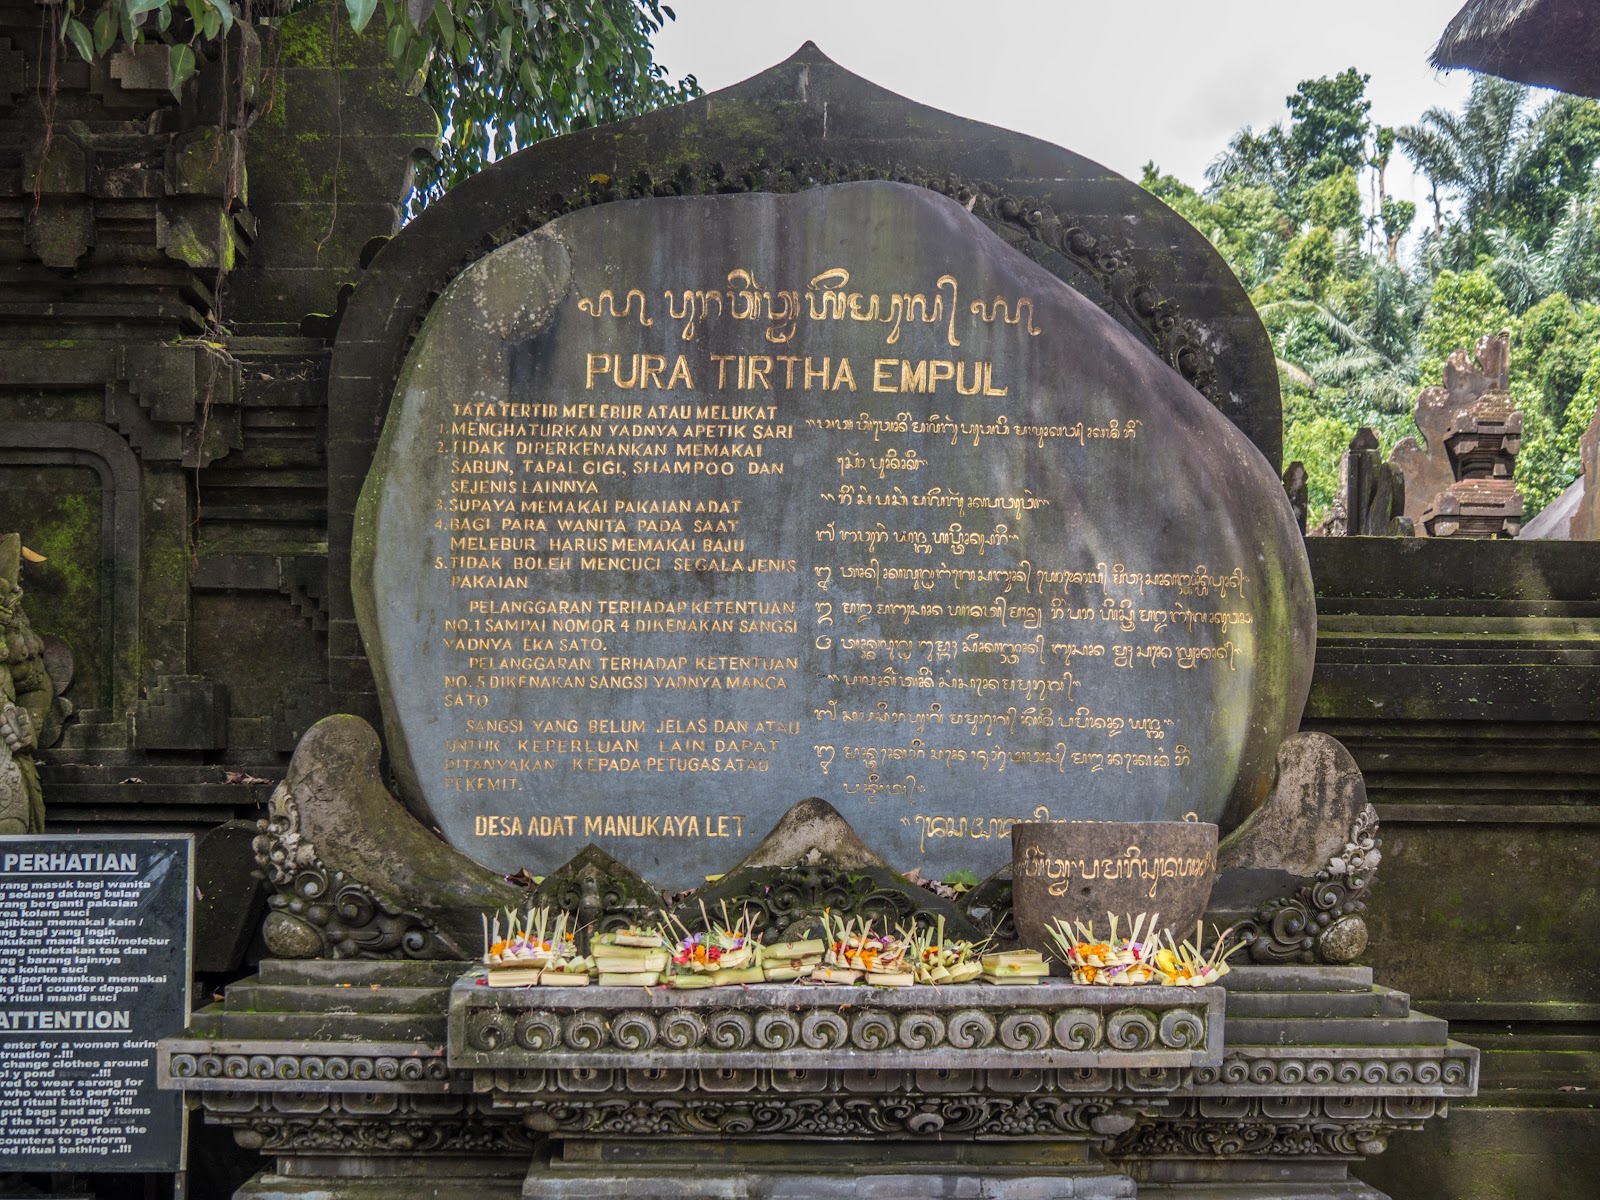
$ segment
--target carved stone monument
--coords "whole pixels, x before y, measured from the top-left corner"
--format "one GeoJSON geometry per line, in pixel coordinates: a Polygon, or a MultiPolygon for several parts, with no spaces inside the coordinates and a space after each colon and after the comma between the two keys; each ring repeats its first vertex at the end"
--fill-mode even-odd
{"type": "Polygon", "coordinates": [[[1357,913],[1379,858],[1370,807],[1337,743],[1295,736],[1311,675],[1314,613],[1303,540],[1276,469],[1278,417],[1270,348],[1243,294],[1202,237],[1129,184],[1060,150],[910,105],[846,74],[810,48],[724,95],[524,151],[447,196],[380,253],[344,315],[334,359],[329,494],[348,501],[348,578],[401,808],[379,777],[380,742],[359,716],[327,717],[304,736],[254,847],[274,893],[264,933],[277,958],[163,1046],[168,1079],[277,1164],[239,1195],[354,1200],[400,1187],[485,1197],[996,1195],[1126,1196],[1189,1183],[1230,1198],[1289,1180],[1299,1197],[1375,1197],[1345,1167],[1476,1087],[1476,1056],[1348,962],[1367,935],[1357,913]],[[1011,826],[1023,821],[1180,819],[1219,826],[1252,959],[1224,988],[1089,988],[1063,982],[911,988],[489,989],[465,960],[483,909],[545,901],[598,930],[654,917],[689,889],[793,937],[825,911],[1007,936],[1011,826]],[[990,874],[961,909],[902,875],[990,874]]]}
{"type": "Polygon", "coordinates": [[[1422,516],[1429,537],[1470,537],[1515,538],[1520,530],[1524,502],[1513,478],[1516,457],[1520,450],[1522,414],[1514,409],[1509,393],[1493,392],[1482,396],[1472,407],[1452,420],[1445,446],[1456,481],[1437,495],[1422,516]]]}
{"type": "Polygon", "coordinates": [[[54,684],[45,663],[45,642],[33,629],[22,605],[21,567],[25,553],[19,534],[0,536],[0,834],[42,833],[45,820],[44,799],[32,753],[59,735],[61,713],[54,684]]]}
{"type": "Polygon", "coordinates": [[[908,185],[869,181],[784,196],[690,197],[605,206],[561,218],[475,263],[435,304],[404,369],[359,513],[355,576],[358,612],[385,703],[387,741],[404,796],[473,859],[504,870],[553,868],[591,841],[663,885],[680,887],[727,867],[796,800],[822,796],[899,867],[995,869],[1007,859],[1010,823],[1040,817],[1242,820],[1268,791],[1275,747],[1293,727],[1308,687],[1313,625],[1305,554],[1273,471],[1238,430],[1081,294],[1010,248],[955,202],[908,185]]]}
{"type": "Polygon", "coordinates": [[[1362,426],[1352,439],[1340,462],[1338,487],[1327,517],[1315,531],[1320,536],[1410,536],[1415,532],[1411,519],[1404,515],[1406,504],[1406,479],[1401,470],[1392,464],[1380,461],[1378,438],[1371,428],[1362,426]]]}

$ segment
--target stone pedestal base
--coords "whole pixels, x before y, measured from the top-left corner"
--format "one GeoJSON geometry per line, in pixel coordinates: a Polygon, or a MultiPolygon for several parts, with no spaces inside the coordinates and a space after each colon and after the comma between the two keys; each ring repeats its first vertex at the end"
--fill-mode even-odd
{"type": "Polygon", "coordinates": [[[279,1171],[259,1173],[234,1194],[233,1200],[519,1200],[523,1166],[514,1160],[461,1158],[430,1161],[422,1156],[310,1155],[279,1159],[279,1171]]]}
{"type": "Polygon", "coordinates": [[[1352,1179],[1349,1168],[1382,1151],[1393,1133],[1420,1128],[1477,1091],[1477,1050],[1449,1041],[1445,1022],[1413,1012],[1405,995],[1374,984],[1366,967],[1237,966],[1219,989],[1077,988],[1064,984],[903,989],[721,989],[677,995],[640,989],[491,989],[477,985],[467,963],[268,962],[161,1046],[162,1081],[194,1095],[208,1120],[276,1163],[237,1193],[237,1200],[572,1200],[619,1197],[833,1200],[1046,1200],[1053,1197],[1194,1200],[1383,1200],[1383,1193],[1352,1179]]]}
{"type": "Polygon", "coordinates": [[[1124,1168],[1137,1180],[1140,1200],[1390,1200],[1386,1194],[1349,1176],[1346,1163],[1307,1161],[1256,1162],[1220,1159],[1209,1162],[1199,1161],[1126,1164],[1124,1168]]]}
{"type": "Polygon", "coordinates": [[[828,1142],[748,1143],[682,1143],[671,1146],[648,1146],[568,1139],[554,1159],[531,1167],[521,1192],[525,1200],[609,1200],[613,1197],[665,1200],[1058,1200],[1131,1200],[1139,1194],[1134,1181],[1086,1147],[954,1144],[922,1146],[828,1142]]]}

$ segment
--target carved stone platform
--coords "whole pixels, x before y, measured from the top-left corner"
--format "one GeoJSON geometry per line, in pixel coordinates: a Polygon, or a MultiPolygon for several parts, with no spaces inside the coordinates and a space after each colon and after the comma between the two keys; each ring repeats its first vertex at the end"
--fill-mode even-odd
{"type": "Polygon", "coordinates": [[[894,991],[765,987],[674,994],[641,989],[495,990],[460,981],[468,964],[353,961],[268,962],[161,1047],[163,1082],[193,1094],[208,1121],[232,1127],[240,1143],[275,1157],[275,1166],[238,1193],[244,1200],[418,1200],[470,1194],[475,1200],[594,1196],[1180,1196],[1197,1199],[1376,1197],[1348,1168],[1477,1090],[1477,1051],[1447,1040],[1445,1022],[1412,1012],[1406,995],[1374,985],[1366,967],[1238,966],[1219,989],[1079,989],[1063,984],[894,991]],[[1135,1028],[1144,1045],[1117,1047],[1135,1028]],[[693,1024],[704,1036],[677,1047],[693,1024]]]}

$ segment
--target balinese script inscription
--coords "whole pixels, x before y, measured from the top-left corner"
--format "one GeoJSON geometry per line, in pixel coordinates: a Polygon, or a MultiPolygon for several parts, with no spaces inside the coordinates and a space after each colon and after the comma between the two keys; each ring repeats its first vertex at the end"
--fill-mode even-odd
{"type": "Polygon", "coordinates": [[[1289,614],[1250,533],[1213,528],[1171,413],[1201,430],[1236,477],[1267,472],[1240,435],[1117,327],[939,198],[897,185],[850,185],[795,197],[736,197],[620,207],[566,218],[473,268],[436,307],[407,367],[362,510],[374,525],[366,635],[383,669],[397,762],[449,837],[490,866],[554,866],[591,840],[667,882],[726,868],[796,799],[821,795],[901,865],[999,864],[1010,823],[1036,814],[1144,819],[1224,807],[1246,751],[1262,630],[1281,639],[1289,614]],[[516,336],[481,318],[500,290],[496,269],[520,281],[515,303],[541,315],[516,336]]]}

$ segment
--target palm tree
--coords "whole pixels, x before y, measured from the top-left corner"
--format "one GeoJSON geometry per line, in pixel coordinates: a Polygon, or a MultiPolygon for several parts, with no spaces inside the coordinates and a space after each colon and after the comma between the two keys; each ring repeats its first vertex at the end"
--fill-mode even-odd
{"type": "Polygon", "coordinates": [[[1493,257],[1484,268],[1503,292],[1513,312],[1520,314],[1554,293],[1561,292],[1575,300],[1590,299],[1597,292],[1597,260],[1600,254],[1600,203],[1592,190],[1589,195],[1572,197],[1543,250],[1535,250],[1510,230],[1490,230],[1485,237],[1493,257]]]}
{"type": "Polygon", "coordinates": [[[1269,188],[1282,202],[1287,186],[1284,167],[1285,136],[1281,125],[1271,126],[1265,133],[1258,135],[1247,125],[1238,130],[1225,149],[1214,158],[1204,172],[1212,197],[1226,186],[1257,186],[1269,188]]]}
{"type": "MultiPolygon", "coordinates": [[[[1406,126],[1397,131],[1397,142],[1428,181],[1430,188],[1429,199],[1433,209],[1434,217],[1432,234],[1436,238],[1443,233],[1443,218],[1440,190],[1452,188],[1460,176],[1460,167],[1449,140],[1434,130],[1423,126],[1406,126]]],[[[1428,117],[1439,111],[1429,110],[1428,117]]]]}
{"type": "Polygon", "coordinates": [[[1538,137],[1528,137],[1530,123],[1523,112],[1529,89],[1520,84],[1488,75],[1475,78],[1469,96],[1459,114],[1431,107],[1417,125],[1404,127],[1396,133],[1398,142],[1429,181],[1434,191],[1435,233],[1442,231],[1442,216],[1436,195],[1440,185],[1453,192],[1461,207],[1461,218],[1475,242],[1512,196],[1527,165],[1538,146],[1538,137]]]}
{"type": "Polygon", "coordinates": [[[1303,321],[1320,331],[1335,348],[1306,361],[1292,362],[1279,354],[1277,361],[1280,372],[1288,379],[1312,391],[1324,386],[1343,387],[1348,400],[1379,413],[1399,414],[1410,410],[1416,383],[1417,354],[1411,331],[1409,281],[1400,267],[1374,263],[1371,303],[1358,328],[1351,318],[1313,301],[1283,300],[1262,305],[1258,311],[1269,328],[1282,320],[1284,332],[1276,339],[1281,346],[1292,340],[1292,325],[1303,321]]]}

